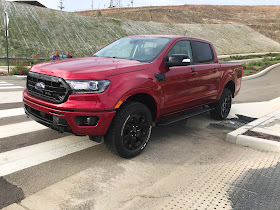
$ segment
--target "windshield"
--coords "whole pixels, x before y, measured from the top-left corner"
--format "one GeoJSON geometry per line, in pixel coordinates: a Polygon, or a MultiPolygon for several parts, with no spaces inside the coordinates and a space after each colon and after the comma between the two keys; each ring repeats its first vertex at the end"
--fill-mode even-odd
{"type": "Polygon", "coordinates": [[[142,62],[150,62],[156,59],[163,50],[171,40],[171,38],[157,37],[126,37],[118,40],[105,47],[93,55],[94,56],[102,57],[117,58],[135,60],[142,62]]]}

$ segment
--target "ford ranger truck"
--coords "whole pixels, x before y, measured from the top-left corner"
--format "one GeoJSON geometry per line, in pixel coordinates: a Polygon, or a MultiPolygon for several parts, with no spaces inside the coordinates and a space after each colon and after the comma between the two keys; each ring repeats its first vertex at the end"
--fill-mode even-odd
{"type": "Polygon", "coordinates": [[[141,153],[145,148],[150,140],[152,127],[157,124],[166,125],[208,111],[214,119],[221,120],[225,119],[230,111],[233,97],[237,95],[240,89],[243,70],[242,65],[238,63],[220,63],[213,45],[208,41],[196,38],[181,36],[150,35],[146,36],[133,36],[121,38],[101,49],[90,57],[77,58],[43,63],[34,66],[28,75],[26,88],[23,93],[24,110],[29,117],[42,124],[58,131],[72,133],[76,135],[87,135],[93,140],[99,142],[103,139],[108,149],[114,153],[124,158],[131,158],[141,153]]]}

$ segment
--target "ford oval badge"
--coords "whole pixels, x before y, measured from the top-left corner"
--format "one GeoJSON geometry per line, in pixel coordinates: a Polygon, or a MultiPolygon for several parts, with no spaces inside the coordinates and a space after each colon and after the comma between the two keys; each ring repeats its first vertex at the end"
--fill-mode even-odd
{"type": "Polygon", "coordinates": [[[43,82],[39,82],[35,84],[35,89],[41,92],[43,92],[45,89],[45,84],[43,82]]]}

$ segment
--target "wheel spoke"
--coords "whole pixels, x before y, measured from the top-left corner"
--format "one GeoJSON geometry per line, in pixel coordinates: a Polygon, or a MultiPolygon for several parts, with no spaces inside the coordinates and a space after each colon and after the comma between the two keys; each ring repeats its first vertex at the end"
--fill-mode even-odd
{"type": "Polygon", "coordinates": [[[129,131],[131,131],[132,127],[132,122],[130,121],[128,121],[125,126],[125,129],[129,131]]]}
{"type": "Polygon", "coordinates": [[[132,139],[132,135],[133,134],[129,133],[127,135],[123,137],[123,139],[125,144],[131,141],[132,139]]]}
{"type": "Polygon", "coordinates": [[[147,123],[145,121],[141,122],[138,126],[139,130],[142,130],[147,127],[147,123]]]}
{"type": "Polygon", "coordinates": [[[149,129],[147,117],[144,114],[140,113],[136,113],[132,115],[131,116],[131,117],[126,123],[124,131],[123,142],[124,146],[129,150],[133,150],[137,149],[142,146],[144,142],[145,142],[147,137],[147,132],[148,134],[150,127],[149,129]]]}

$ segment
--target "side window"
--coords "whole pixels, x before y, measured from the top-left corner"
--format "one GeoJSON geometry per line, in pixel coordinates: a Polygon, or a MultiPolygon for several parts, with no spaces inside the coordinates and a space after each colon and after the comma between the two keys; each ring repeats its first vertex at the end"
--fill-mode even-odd
{"type": "Polygon", "coordinates": [[[174,54],[185,54],[189,56],[192,63],[193,61],[193,59],[191,46],[190,41],[184,40],[185,41],[180,41],[175,44],[172,48],[167,55],[167,57],[168,57],[174,54]]]}
{"type": "Polygon", "coordinates": [[[196,60],[197,63],[209,63],[215,60],[214,59],[212,48],[210,44],[202,42],[197,41],[193,41],[193,47],[196,60]]]}

